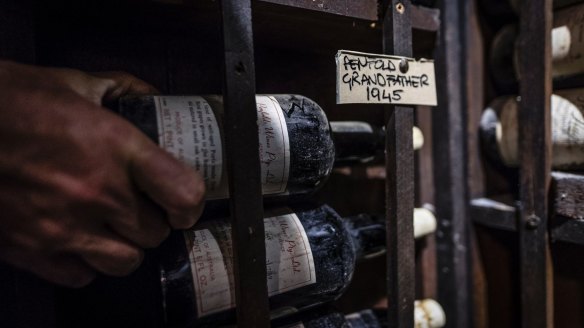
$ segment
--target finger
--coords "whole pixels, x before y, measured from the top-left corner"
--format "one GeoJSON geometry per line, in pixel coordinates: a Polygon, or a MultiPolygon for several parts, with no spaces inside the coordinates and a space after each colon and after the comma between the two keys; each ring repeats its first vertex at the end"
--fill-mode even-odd
{"type": "Polygon", "coordinates": [[[107,221],[113,231],[137,245],[144,248],[152,248],[156,247],[170,235],[170,226],[166,220],[166,216],[163,210],[157,205],[142,195],[138,195],[136,200],[137,204],[137,208],[133,217],[127,218],[115,218],[107,221]]]}
{"type": "Polygon", "coordinates": [[[138,187],[147,194],[153,200],[167,211],[170,227],[177,229],[184,229],[192,227],[201,215],[204,205],[205,188],[203,179],[199,173],[180,162],[167,152],[152,144],[149,148],[134,152],[134,156],[131,160],[130,169],[131,175],[138,187]]]}
{"type": "Polygon", "coordinates": [[[20,251],[2,255],[6,260],[17,268],[31,272],[35,274],[41,278],[53,283],[72,288],[77,288],[85,286],[92,282],[96,276],[96,272],[85,264],[81,259],[73,255],[63,254],[49,256],[45,254],[41,254],[37,252],[29,252],[20,251]]]}
{"type": "Polygon", "coordinates": [[[143,81],[128,73],[122,72],[98,72],[96,73],[92,73],[92,75],[102,80],[107,86],[102,99],[105,102],[115,101],[122,96],[129,94],[157,94],[159,93],[157,89],[151,85],[143,81]]]}
{"type": "Polygon", "coordinates": [[[98,271],[107,275],[116,276],[124,276],[130,274],[138,268],[143,259],[143,251],[136,246],[118,236],[112,232],[104,232],[99,236],[93,235],[77,247],[77,251],[80,256],[89,266],[98,271]]]}

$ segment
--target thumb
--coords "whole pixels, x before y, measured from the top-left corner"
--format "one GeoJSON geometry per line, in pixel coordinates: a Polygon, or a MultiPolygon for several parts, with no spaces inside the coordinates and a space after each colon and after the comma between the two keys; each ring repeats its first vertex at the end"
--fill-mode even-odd
{"type": "Polygon", "coordinates": [[[159,94],[158,90],[153,86],[142,80],[128,73],[124,72],[115,71],[113,72],[99,72],[91,73],[91,75],[102,80],[104,88],[102,98],[102,102],[110,102],[115,101],[124,95],[133,94],[159,94]]]}
{"type": "Polygon", "coordinates": [[[140,190],[144,192],[155,202],[165,209],[168,214],[168,221],[171,227],[177,229],[184,229],[189,228],[195,224],[202,212],[204,205],[205,187],[204,180],[198,172],[175,159],[171,154],[157,146],[149,140],[145,140],[143,146],[133,153],[130,163],[130,173],[134,181],[140,190]]]}

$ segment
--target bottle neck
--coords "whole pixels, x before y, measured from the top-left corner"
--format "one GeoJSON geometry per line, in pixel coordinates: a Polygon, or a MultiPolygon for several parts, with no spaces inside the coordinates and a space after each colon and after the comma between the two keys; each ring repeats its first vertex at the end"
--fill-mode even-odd
{"type": "MultiPolygon", "coordinates": [[[[348,166],[371,161],[378,155],[384,153],[386,134],[385,129],[373,126],[366,122],[354,121],[344,121],[334,122],[330,122],[333,140],[335,145],[335,166],[348,166]]],[[[412,143],[414,151],[420,149],[424,143],[424,138],[421,130],[414,126],[412,130],[412,143]]]]}
{"type": "MultiPolygon", "coordinates": [[[[349,217],[344,219],[345,224],[350,232],[356,249],[357,259],[365,259],[375,257],[385,253],[386,247],[386,223],[384,217],[380,216],[365,214],[360,214],[355,216],[349,217]]],[[[437,222],[435,215],[430,209],[424,208],[415,208],[413,215],[413,229],[414,235],[413,237],[417,239],[434,232],[436,230],[437,222]]]]}
{"type": "Polygon", "coordinates": [[[352,165],[371,161],[378,153],[384,149],[385,141],[385,133],[384,129],[371,126],[370,123],[354,121],[345,121],[341,122],[330,122],[333,140],[335,145],[335,166],[339,166],[352,165]]]}
{"type": "Polygon", "coordinates": [[[343,220],[352,238],[357,260],[372,258],[384,254],[386,250],[386,228],[384,220],[378,218],[367,214],[358,214],[360,215],[349,217],[343,220]]]}

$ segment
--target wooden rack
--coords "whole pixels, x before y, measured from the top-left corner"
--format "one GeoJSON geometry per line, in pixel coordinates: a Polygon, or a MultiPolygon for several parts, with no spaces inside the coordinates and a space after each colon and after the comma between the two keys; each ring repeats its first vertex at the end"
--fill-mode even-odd
{"type": "MultiPolygon", "coordinates": [[[[387,269],[389,309],[389,321],[393,327],[413,327],[413,305],[416,298],[416,271],[425,270],[422,281],[432,280],[422,296],[436,298],[445,308],[448,327],[466,328],[473,326],[471,259],[468,217],[479,207],[471,204],[465,180],[467,175],[465,129],[467,122],[465,110],[472,87],[463,82],[468,74],[469,37],[466,33],[469,21],[464,19],[470,9],[467,1],[438,1],[437,9],[414,6],[407,0],[314,1],[310,0],[221,0],[219,8],[216,1],[183,1],[191,6],[186,10],[167,4],[144,5],[142,0],[77,2],[62,0],[61,5],[68,18],[61,21],[59,7],[50,9],[56,14],[35,20],[28,15],[18,23],[32,35],[34,24],[52,27],[49,31],[39,31],[39,35],[16,52],[8,44],[22,37],[18,34],[0,44],[7,57],[46,65],[74,67],[86,70],[125,69],[162,87],[163,91],[213,93],[223,92],[225,103],[226,147],[229,166],[231,209],[233,220],[237,304],[254,304],[237,308],[238,327],[269,327],[263,225],[263,208],[260,185],[258,148],[255,102],[256,84],[263,93],[276,90],[261,82],[272,67],[260,67],[267,52],[254,50],[254,41],[260,38],[264,44],[275,44],[290,51],[294,42],[301,43],[319,53],[343,45],[350,45],[361,51],[413,56],[419,46],[411,37],[417,30],[439,34],[435,55],[440,105],[436,109],[403,107],[385,108],[370,116],[382,116],[387,128],[386,191],[388,238],[387,269]],[[435,203],[439,225],[435,243],[423,267],[416,268],[412,221],[413,206],[423,202],[435,203]],[[412,127],[414,120],[431,132],[426,139],[431,148],[415,158],[412,148],[412,127]],[[171,47],[160,50],[134,35],[118,37],[117,30],[143,28],[142,32],[171,47]],[[104,32],[95,30],[90,25],[104,26],[103,17],[111,18],[114,27],[104,32]],[[166,40],[160,30],[181,36],[166,40]],[[222,55],[225,60],[220,64],[208,58],[222,55]],[[216,36],[223,36],[223,48],[214,41],[216,36]],[[348,30],[358,31],[357,36],[341,33],[348,30]],[[273,32],[270,25],[275,19],[279,22],[273,32]],[[79,14],[81,18],[69,18],[70,13],[79,14]],[[222,65],[224,77],[216,76],[222,65]],[[68,24],[82,28],[78,32],[68,24]],[[304,22],[309,28],[297,27],[304,22]],[[277,38],[287,38],[288,43],[277,38]]],[[[542,229],[536,229],[537,236],[525,235],[524,244],[541,241],[542,229]]],[[[291,92],[319,94],[308,86],[292,87],[291,92]]],[[[15,308],[26,301],[24,296],[14,292],[15,308]]],[[[32,1],[17,5],[21,14],[33,6],[32,1]]],[[[48,327],[55,321],[54,313],[41,321],[48,327]]],[[[316,99],[325,108],[333,102],[324,98],[316,99]]],[[[288,74],[292,69],[280,68],[275,74],[288,74]]],[[[545,0],[538,0],[531,6],[536,10],[545,0]]],[[[303,49],[291,49],[299,56],[303,56],[303,49]]],[[[536,212],[544,220],[545,209],[536,212]]],[[[7,30],[16,20],[1,27],[7,30]]],[[[288,82],[284,79],[279,79],[280,87],[288,82]]],[[[328,65],[327,60],[316,64],[328,65]]],[[[322,77],[310,75],[314,80],[322,77]]]]}
{"type": "MultiPolygon", "coordinates": [[[[470,142],[466,159],[471,164],[468,176],[471,199],[468,206],[469,216],[483,235],[488,232],[492,237],[483,237],[483,251],[486,271],[506,272],[497,277],[486,277],[493,291],[489,293],[493,313],[487,319],[494,325],[513,327],[542,327],[565,326],[553,316],[563,309],[552,304],[561,296],[553,291],[555,264],[560,262],[561,251],[551,251],[556,244],[569,245],[584,245],[584,224],[582,220],[582,207],[577,199],[582,195],[583,189],[581,174],[551,172],[551,137],[550,98],[553,86],[560,88],[580,86],[581,76],[559,83],[552,82],[551,71],[551,49],[552,1],[544,0],[523,1],[519,16],[520,38],[518,42],[519,56],[519,71],[523,73],[519,85],[520,104],[518,117],[520,161],[518,185],[518,193],[498,194],[492,192],[486,197],[487,188],[479,154],[478,125],[480,114],[484,107],[484,84],[480,81],[478,87],[466,93],[470,95],[467,115],[469,119],[468,134],[470,142]],[[495,252],[501,256],[501,262],[497,263],[488,255],[495,252]],[[501,292],[501,298],[496,297],[497,289],[501,292]],[[500,307],[493,303],[502,301],[500,307]],[[492,250],[485,247],[497,248],[492,250]]],[[[477,8],[466,17],[471,22],[468,33],[478,38],[470,45],[468,67],[476,73],[466,81],[477,80],[482,81],[483,48],[477,21],[477,8]]],[[[567,298],[563,304],[572,302],[567,298]]],[[[580,325],[572,321],[571,325],[580,325]]]]}

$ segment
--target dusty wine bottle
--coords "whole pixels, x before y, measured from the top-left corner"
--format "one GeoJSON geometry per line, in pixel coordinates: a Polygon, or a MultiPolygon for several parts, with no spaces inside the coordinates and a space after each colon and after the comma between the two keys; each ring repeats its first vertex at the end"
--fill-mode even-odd
{"type": "MultiPolygon", "coordinates": [[[[551,118],[552,168],[570,170],[584,167],[584,89],[559,90],[551,98],[551,118]]],[[[494,100],[483,113],[480,124],[481,138],[484,150],[490,158],[512,168],[518,166],[518,126],[522,123],[517,120],[518,104],[516,97],[501,97],[494,100]]]]}
{"type": "MultiPolygon", "coordinates": [[[[584,40],[581,36],[584,28],[584,5],[578,5],[558,11],[554,14],[554,27],[551,34],[552,48],[552,77],[557,80],[584,73],[584,40]]],[[[501,91],[517,91],[517,80],[522,78],[518,63],[518,45],[517,41],[518,29],[516,25],[508,25],[501,29],[494,38],[491,47],[489,60],[490,70],[496,84],[501,91]]]]}
{"type": "MultiPolygon", "coordinates": [[[[274,327],[287,328],[388,328],[387,309],[368,309],[353,313],[345,316],[338,312],[328,311],[301,313],[286,317],[282,320],[273,321],[274,327]]],[[[431,299],[426,299],[422,300],[416,300],[414,304],[414,327],[419,328],[440,328],[445,326],[446,322],[446,317],[443,309],[439,303],[431,299]]]]}
{"type": "Polygon", "coordinates": [[[320,307],[306,311],[299,312],[276,319],[271,322],[271,327],[282,328],[351,328],[344,314],[335,309],[324,306],[324,310],[320,307]]]}
{"type": "MultiPolygon", "coordinates": [[[[443,309],[439,303],[431,299],[426,299],[422,300],[416,300],[414,306],[414,327],[419,328],[440,328],[445,326],[446,322],[446,317],[443,309]]],[[[387,309],[368,309],[345,316],[350,328],[384,328],[388,327],[387,313],[387,309]]]]}
{"type": "MultiPolygon", "coordinates": [[[[309,194],[319,188],[331,173],[335,159],[340,163],[356,163],[374,157],[377,152],[384,147],[384,131],[363,122],[346,122],[342,124],[333,124],[333,132],[322,108],[315,102],[305,97],[297,95],[278,95],[256,96],[259,133],[262,186],[263,194],[268,196],[309,194]],[[338,139],[338,144],[335,148],[333,138],[338,139]],[[335,157],[335,150],[339,153],[335,157]]],[[[153,140],[180,160],[194,168],[205,177],[208,200],[228,198],[228,185],[224,160],[222,123],[223,109],[222,98],[218,96],[127,96],[120,99],[118,112],[140,129],[153,140]]],[[[421,134],[419,130],[413,134],[419,138],[421,134]]]]}
{"type": "MultiPolygon", "coordinates": [[[[317,208],[297,208],[293,210],[277,210],[264,220],[265,227],[266,257],[268,292],[272,314],[284,313],[292,309],[302,309],[334,300],[342,294],[350,283],[356,261],[385,253],[385,221],[379,217],[363,214],[343,219],[329,206],[324,205],[317,208]]],[[[166,321],[169,326],[177,327],[213,325],[232,321],[235,306],[230,224],[228,220],[210,220],[199,224],[181,234],[175,234],[162,246],[160,260],[163,301],[166,321]]],[[[432,230],[423,226],[428,224],[428,212],[414,212],[414,230],[432,230]]]]}
{"type": "MultiPolygon", "coordinates": [[[[374,159],[376,154],[384,149],[386,136],[385,129],[373,126],[367,122],[353,121],[331,121],[330,125],[335,148],[335,166],[346,166],[368,162],[374,159]]],[[[424,143],[423,133],[419,128],[414,126],[412,131],[413,145],[413,149],[417,150],[421,149],[424,143]]]]}

